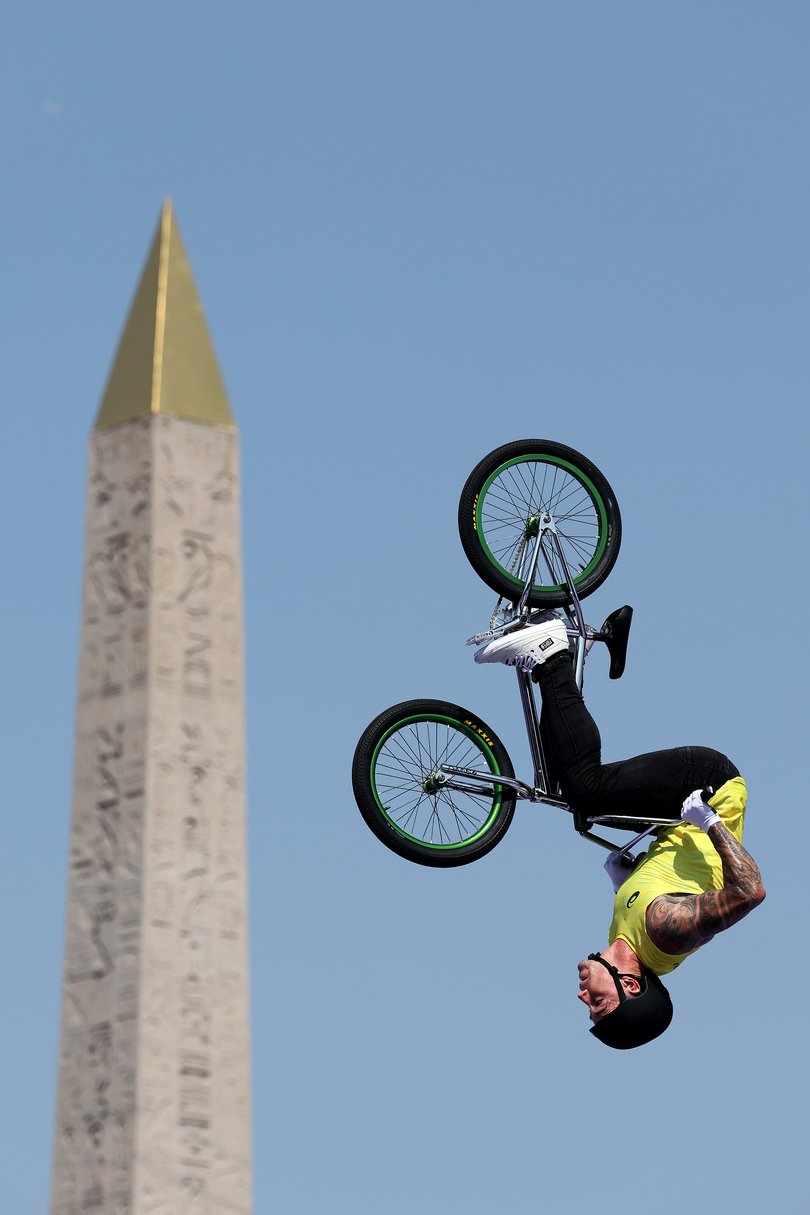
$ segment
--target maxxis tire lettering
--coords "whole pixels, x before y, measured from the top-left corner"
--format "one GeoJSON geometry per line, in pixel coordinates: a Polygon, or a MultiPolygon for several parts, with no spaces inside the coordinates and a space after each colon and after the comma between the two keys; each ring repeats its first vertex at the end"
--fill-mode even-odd
{"type": "MultiPolygon", "coordinates": [[[[594,518],[599,520],[598,540],[584,569],[572,569],[579,597],[584,598],[598,588],[609,574],[617,558],[621,542],[621,516],[616,498],[606,478],[592,462],[573,448],[545,439],[518,440],[497,448],[482,459],[467,479],[459,499],[458,526],[463,549],[472,566],[485,583],[506,599],[516,603],[525,585],[501,563],[490,550],[486,534],[479,526],[479,514],[486,509],[481,493],[502,473],[506,474],[511,467],[533,462],[561,468],[574,482],[578,482],[590,503],[594,518]]],[[[570,602],[567,588],[561,584],[543,585],[535,583],[527,601],[532,607],[558,607],[570,602]]],[[[514,534],[520,535],[519,524],[514,534]]]]}
{"type": "Polygon", "coordinates": [[[470,838],[450,845],[438,845],[403,834],[390,817],[377,796],[374,779],[376,757],[387,738],[393,737],[399,728],[416,720],[449,724],[478,748],[491,772],[513,779],[514,771],[508,753],[494,731],[475,715],[457,705],[436,700],[416,700],[403,702],[379,714],[363,733],[356,747],[352,768],[352,784],[358,807],[367,825],[386,847],[410,861],[432,867],[450,867],[469,863],[482,857],[500,842],[512,821],[516,801],[509,787],[493,784],[489,811],[482,810],[483,822],[470,838]]]}

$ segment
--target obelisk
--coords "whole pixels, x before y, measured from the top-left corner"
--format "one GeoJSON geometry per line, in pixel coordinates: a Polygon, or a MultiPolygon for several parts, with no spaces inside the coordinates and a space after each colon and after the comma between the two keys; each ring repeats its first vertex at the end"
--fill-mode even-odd
{"type": "Polygon", "coordinates": [[[170,203],[166,204],[131,307],[90,440],[83,604],[52,1215],[248,1215],[251,1200],[242,617],[238,436],[189,264],[170,203]]]}

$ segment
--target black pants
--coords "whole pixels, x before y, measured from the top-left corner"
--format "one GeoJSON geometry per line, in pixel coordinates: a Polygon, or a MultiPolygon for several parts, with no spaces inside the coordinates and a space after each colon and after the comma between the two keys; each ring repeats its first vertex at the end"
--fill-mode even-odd
{"type": "Polygon", "coordinates": [[[568,655],[557,655],[535,671],[542,698],[541,731],[547,760],[566,800],[576,809],[595,814],[609,814],[632,818],[648,814],[654,817],[678,817],[683,800],[694,790],[710,785],[718,788],[729,779],[740,773],[726,756],[709,748],[690,746],[652,752],[619,762],[602,765],[600,733],[576,685],[573,665],[568,655]]]}

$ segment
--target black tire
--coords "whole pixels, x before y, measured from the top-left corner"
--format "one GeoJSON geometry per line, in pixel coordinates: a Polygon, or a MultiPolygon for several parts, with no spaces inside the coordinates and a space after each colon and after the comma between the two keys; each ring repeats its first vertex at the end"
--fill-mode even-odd
{"type": "Polygon", "coordinates": [[[354,793],[361,814],[372,831],[389,849],[412,862],[435,867],[459,866],[481,858],[501,840],[513,818],[515,800],[511,790],[496,784],[477,794],[425,787],[441,763],[513,777],[513,768],[505,747],[485,722],[457,705],[435,700],[414,700],[401,703],[380,714],[365,730],[356,747],[352,775],[354,793]]]}
{"type": "MultiPolygon", "coordinates": [[[[597,590],[613,568],[621,544],[621,518],[615,495],[601,471],[575,449],[544,439],[527,439],[502,445],[482,459],[467,479],[460,497],[458,523],[463,549],[474,569],[487,585],[515,604],[520,598],[526,582],[520,578],[521,562],[527,559],[540,515],[547,511],[553,516],[569,568],[580,599],[597,590]]],[[[571,599],[555,552],[545,547],[551,562],[550,570],[541,555],[527,603],[534,607],[565,606],[571,599]]]]}

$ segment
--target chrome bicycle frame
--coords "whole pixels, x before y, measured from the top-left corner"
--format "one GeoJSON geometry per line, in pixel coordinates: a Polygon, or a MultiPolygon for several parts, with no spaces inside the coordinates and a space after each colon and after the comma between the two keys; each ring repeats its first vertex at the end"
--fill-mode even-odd
{"type": "MultiPolygon", "coordinates": [[[[597,824],[622,827],[622,820],[616,816],[587,816],[575,810],[550,787],[549,771],[543,748],[536,692],[530,674],[517,670],[517,680],[534,772],[533,784],[529,785],[519,779],[443,764],[436,776],[445,788],[474,794],[480,792],[482,785],[499,785],[508,787],[518,799],[568,810],[573,816],[575,828],[581,836],[608,850],[630,856],[630,849],[661,826],[671,825],[681,820],[644,817],[636,820],[648,824],[643,831],[621,846],[594,833],[590,828],[597,824]]],[[[577,687],[582,690],[587,640],[605,640],[599,633],[589,632],[585,624],[580,601],[552,516],[546,514],[539,520],[536,541],[525,571],[525,587],[520,600],[505,622],[469,639],[468,644],[477,644],[525,627],[531,618],[527,600],[541,554],[551,575],[555,577],[554,568],[544,543],[549,543],[564,575],[570,598],[570,605],[564,609],[568,622],[567,631],[574,644],[573,657],[577,687]]],[[[500,600],[493,614],[493,622],[499,614],[500,600]]]]}

